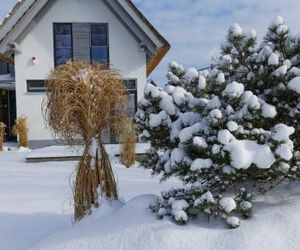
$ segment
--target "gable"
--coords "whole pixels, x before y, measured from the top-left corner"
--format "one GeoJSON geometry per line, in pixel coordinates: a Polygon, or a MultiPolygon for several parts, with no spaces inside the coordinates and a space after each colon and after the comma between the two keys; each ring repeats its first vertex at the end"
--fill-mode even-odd
{"type": "MultiPolygon", "coordinates": [[[[149,75],[155,68],[170,48],[170,45],[150,23],[130,0],[102,0],[104,3],[126,28],[136,40],[145,50],[148,58],[147,65],[147,75],[149,75]]],[[[0,30],[0,60],[12,60],[10,57],[13,52],[11,44],[15,42],[22,33],[39,13],[45,7],[49,0],[21,0],[13,9],[9,17],[6,18],[3,23],[0,30]]]]}

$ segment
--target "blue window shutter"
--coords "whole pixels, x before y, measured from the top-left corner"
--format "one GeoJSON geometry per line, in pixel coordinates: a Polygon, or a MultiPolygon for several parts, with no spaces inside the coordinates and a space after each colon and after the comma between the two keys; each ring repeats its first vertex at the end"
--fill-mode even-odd
{"type": "Polygon", "coordinates": [[[88,23],[73,23],[72,29],[73,35],[73,58],[76,60],[90,61],[90,24],[88,23]]]}

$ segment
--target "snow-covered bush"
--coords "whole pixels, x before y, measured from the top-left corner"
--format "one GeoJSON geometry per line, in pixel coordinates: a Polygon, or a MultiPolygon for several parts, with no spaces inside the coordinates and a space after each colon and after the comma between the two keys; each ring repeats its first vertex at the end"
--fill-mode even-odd
{"type": "MultiPolygon", "coordinates": [[[[154,174],[161,174],[163,180],[171,176],[176,176],[186,184],[186,188],[171,190],[163,193],[156,203],[151,205],[152,210],[157,212],[159,217],[166,215],[173,216],[174,220],[180,223],[186,223],[189,218],[202,213],[208,216],[221,216],[232,229],[240,225],[238,215],[246,218],[251,216],[254,193],[264,193],[284,180],[299,180],[299,153],[294,153],[294,143],[290,138],[295,132],[294,125],[280,116],[282,111],[275,100],[271,101],[265,92],[258,91],[259,84],[252,86],[258,74],[255,70],[262,47],[255,49],[256,40],[255,31],[247,34],[236,24],[230,28],[227,38],[227,42],[222,46],[222,54],[219,67],[208,72],[198,72],[194,67],[186,70],[176,62],[169,63],[168,84],[162,89],[149,83],[145,89],[145,97],[139,104],[139,110],[137,114],[137,120],[141,125],[143,137],[150,141],[152,147],[144,166],[152,169],[154,174]]],[[[276,46],[272,46],[272,52],[266,57],[269,67],[275,67],[281,60],[275,51],[276,46]]],[[[297,77],[286,83],[290,91],[297,89],[297,77]]],[[[275,68],[269,72],[269,77],[273,77],[275,68]]],[[[276,94],[285,96],[286,92],[278,92],[276,94]]]]}

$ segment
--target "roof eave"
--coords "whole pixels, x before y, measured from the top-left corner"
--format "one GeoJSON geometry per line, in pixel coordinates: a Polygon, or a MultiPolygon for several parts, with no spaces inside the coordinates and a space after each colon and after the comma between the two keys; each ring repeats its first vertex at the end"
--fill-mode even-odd
{"type": "Polygon", "coordinates": [[[131,0],[125,0],[127,4],[128,4],[143,21],[154,34],[158,37],[159,41],[163,44],[151,58],[148,63],[147,66],[147,77],[150,75],[162,60],[168,52],[170,50],[171,46],[169,43],[161,34],[150,22],[144,15],[135,5],[131,0]]]}
{"type": "Polygon", "coordinates": [[[162,47],[157,51],[157,52],[149,61],[147,67],[147,78],[150,75],[162,60],[168,52],[169,51],[171,47],[169,43],[167,43],[162,47]]]}

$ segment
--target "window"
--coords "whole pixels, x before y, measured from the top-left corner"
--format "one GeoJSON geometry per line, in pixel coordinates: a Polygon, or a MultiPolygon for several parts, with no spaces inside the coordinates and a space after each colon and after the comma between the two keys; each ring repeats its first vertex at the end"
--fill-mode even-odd
{"type": "Polygon", "coordinates": [[[54,45],[55,61],[55,65],[59,65],[67,62],[68,60],[73,58],[72,34],[72,24],[54,24],[54,45]]]}
{"type": "Polygon", "coordinates": [[[45,92],[46,88],[46,81],[44,80],[27,80],[27,92],[45,92]]]}
{"type": "Polygon", "coordinates": [[[108,29],[108,24],[92,23],[54,23],[54,58],[55,66],[66,63],[68,60],[72,59],[88,61],[94,61],[107,64],[109,61],[109,52],[108,29]]]}
{"type": "Polygon", "coordinates": [[[137,111],[137,97],[136,80],[134,79],[126,79],[125,78],[124,83],[127,89],[128,93],[129,108],[128,113],[129,117],[134,118],[137,111]]]}
{"type": "Polygon", "coordinates": [[[91,24],[91,31],[90,29],[91,37],[91,61],[96,61],[102,63],[109,63],[109,56],[108,35],[108,25],[106,24],[91,24]]]}

